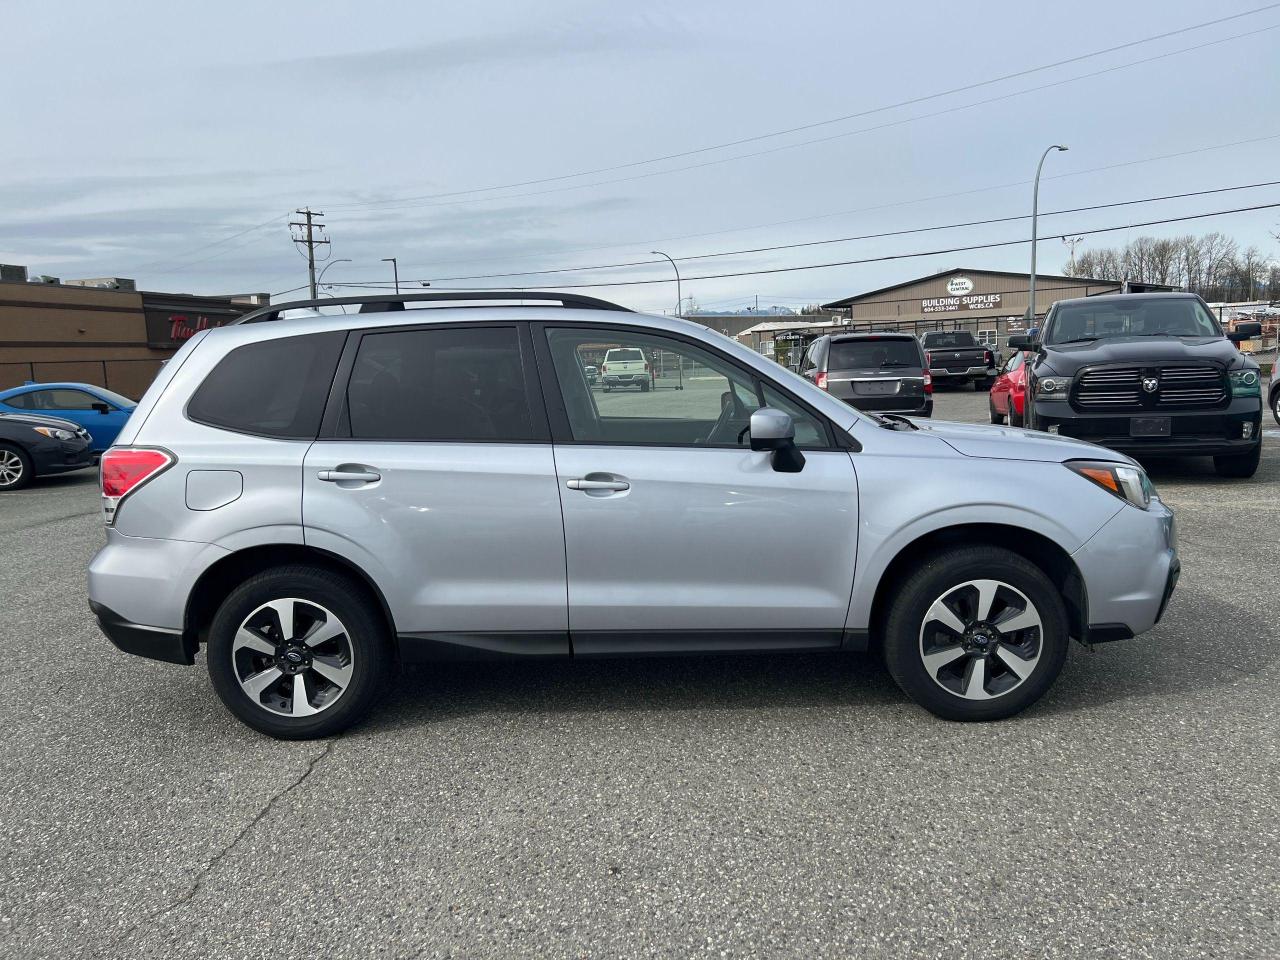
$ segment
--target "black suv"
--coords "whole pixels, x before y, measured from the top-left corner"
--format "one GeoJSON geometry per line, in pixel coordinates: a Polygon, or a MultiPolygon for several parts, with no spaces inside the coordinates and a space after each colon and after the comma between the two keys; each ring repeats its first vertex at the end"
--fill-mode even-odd
{"type": "Polygon", "coordinates": [[[857,408],[878,412],[892,412],[930,418],[933,409],[932,378],[925,366],[925,357],[919,344],[911,335],[892,333],[863,333],[821,336],[810,345],[801,368],[801,375],[832,395],[857,408]]]}
{"type": "Polygon", "coordinates": [[[1009,337],[1008,347],[1036,352],[1028,376],[1028,389],[1035,402],[1029,407],[1028,426],[1101,444],[1135,456],[1211,455],[1219,475],[1246,478],[1257,472],[1261,450],[1261,379],[1258,364],[1238,351],[1235,343],[1261,335],[1259,323],[1243,323],[1226,335],[1202,299],[1194,294],[1159,293],[1110,295],[1059,301],[1050,310],[1039,335],[1009,337]]]}

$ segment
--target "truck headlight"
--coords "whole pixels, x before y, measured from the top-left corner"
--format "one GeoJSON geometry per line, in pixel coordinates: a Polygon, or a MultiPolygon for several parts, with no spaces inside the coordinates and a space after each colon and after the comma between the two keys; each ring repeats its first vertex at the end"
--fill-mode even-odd
{"type": "Polygon", "coordinates": [[[1149,506],[1154,489],[1143,469],[1129,465],[1098,461],[1069,461],[1063,464],[1081,476],[1134,506],[1144,509],[1149,506]]]}
{"type": "Polygon", "coordinates": [[[75,433],[60,428],[40,427],[32,427],[34,431],[49,438],[64,441],[75,439],[75,433]]]}
{"type": "Polygon", "coordinates": [[[1260,397],[1260,378],[1257,370],[1250,369],[1229,372],[1229,376],[1231,387],[1231,393],[1233,397],[1260,397]]]}
{"type": "Polygon", "coordinates": [[[1066,400],[1069,386],[1069,380],[1061,377],[1045,377],[1036,381],[1035,389],[1037,398],[1049,400],[1066,400]]]}

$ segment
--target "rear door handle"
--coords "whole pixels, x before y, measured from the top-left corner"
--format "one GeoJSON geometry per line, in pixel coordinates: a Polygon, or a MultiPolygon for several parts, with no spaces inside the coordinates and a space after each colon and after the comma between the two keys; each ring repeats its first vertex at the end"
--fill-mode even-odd
{"type": "Polygon", "coordinates": [[[353,481],[358,482],[375,482],[381,480],[381,474],[371,471],[349,470],[336,469],[338,470],[324,470],[318,471],[317,476],[319,480],[329,482],[353,481]]]}
{"type": "Polygon", "coordinates": [[[567,481],[567,487],[572,490],[585,491],[620,492],[629,490],[630,486],[629,482],[619,479],[607,479],[575,478],[567,481]]]}

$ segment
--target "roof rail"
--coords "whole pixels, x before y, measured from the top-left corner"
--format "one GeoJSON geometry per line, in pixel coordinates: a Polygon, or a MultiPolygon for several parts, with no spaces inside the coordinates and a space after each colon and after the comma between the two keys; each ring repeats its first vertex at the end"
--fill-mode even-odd
{"type": "Polygon", "coordinates": [[[325,306],[360,305],[360,313],[403,311],[406,303],[433,302],[458,302],[475,301],[479,304],[488,301],[509,301],[514,300],[555,302],[572,309],[588,309],[632,312],[627,308],[611,302],[584,295],[512,290],[514,291],[459,291],[385,295],[368,295],[351,297],[302,300],[270,305],[247,314],[234,322],[238,324],[276,321],[284,311],[325,306]]]}

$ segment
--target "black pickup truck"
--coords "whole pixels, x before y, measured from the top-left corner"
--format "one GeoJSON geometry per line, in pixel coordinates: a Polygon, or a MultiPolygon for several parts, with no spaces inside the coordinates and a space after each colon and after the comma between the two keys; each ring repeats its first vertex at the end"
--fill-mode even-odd
{"type": "Polygon", "coordinates": [[[1250,477],[1257,471],[1261,450],[1262,389],[1258,364],[1238,351],[1237,342],[1261,335],[1260,324],[1242,322],[1232,334],[1225,333],[1203,301],[1194,294],[1160,293],[1111,295],[1059,301],[1048,311],[1041,333],[1008,338],[1009,348],[1030,350],[1035,354],[1028,372],[1028,427],[1094,442],[1137,457],[1212,455],[1218,474],[1231,477],[1250,477]]]}
{"type": "Polygon", "coordinates": [[[979,343],[970,331],[948,331],[944,332],[928,332],[922,335],[921,344],[925,352],[926,365],[935,383],[941,385],[952,383],[960,384],[972,382],[975,389],[989,389],[996,375],[996,364],[993,352],[979,343]]]}

